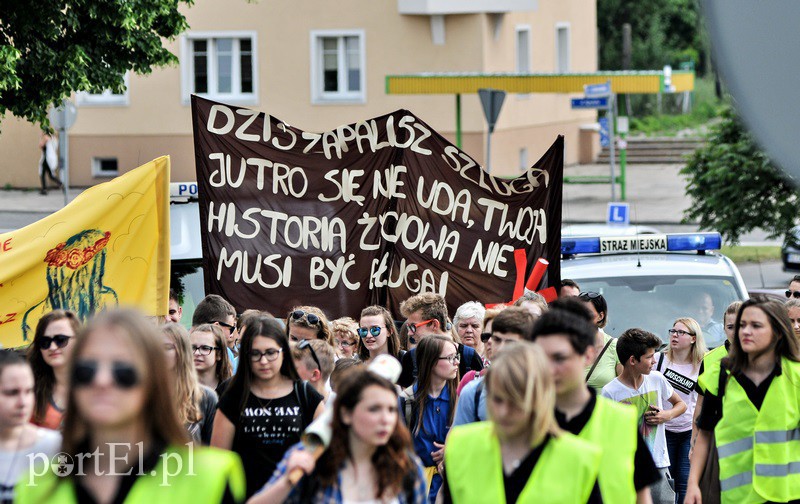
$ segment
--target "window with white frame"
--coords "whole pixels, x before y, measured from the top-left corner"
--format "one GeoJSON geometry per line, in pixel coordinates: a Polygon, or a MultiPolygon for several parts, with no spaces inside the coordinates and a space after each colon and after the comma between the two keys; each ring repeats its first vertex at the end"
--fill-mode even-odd
{"type": "Polygon", "coordinates": [[[364,33],[360,30],[353,31],[311,31],[311,75],[312,103],[340,102],[362,103],[366,102],[366,94],[364,33]]]}
{"type": "Polygon", "coordinates": [[[570,30],[568,24],[558,24],[556,27],[556,73],[562,74],[563,73],[570,73],[570,30]]]}
{"type": "Polygon", "coordinates": [[[531,30],[530,26],[518,26],[516,29],[516,73],[526,74],[531,72],[531,30]]]}
{"type": "Polygon", "coordinates": [[[222,99],[231,102],[256,104],[257,77],[256,36],[254,32],[220,32],[218,33],[189,33],[182,38],[182,97],[187,104],[191,94],[196,94],[211,98],[222,99]]]}
{"type": "Polygon", "coordinates": [[[90,93],[81,91],[76,93],[77,106],[125,106],[129,105],[129,96],[128,92],[129,86],[129,74],[127,71],[124,76],[124,81],[125,91],[122,93],[113,93],[109,88],[100,93],[90,93]]]}

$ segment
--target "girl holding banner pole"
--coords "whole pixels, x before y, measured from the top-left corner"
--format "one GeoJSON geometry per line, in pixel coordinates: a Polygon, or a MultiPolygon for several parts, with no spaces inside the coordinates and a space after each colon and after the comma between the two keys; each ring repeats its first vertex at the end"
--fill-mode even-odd
{"type": "Polygon", "coordinates": [[[250,500],[250,504],[281,502],[289,504],[311,502],[339,503],[344,502],[388,502],[402,504],[423,504],[427,498],[423,470],[420,462],[411,450],[411,437],[398,416],[396,388],[391,382],[365,369],[347,370],[337,386],[337,396],[334,406],[331,443],[316,462],[312,454],[299,444],[288,452],[264,489],[250,500]],[[295,487],[291,484],[289,475],[296,469],[302,470],[305,475],[295,487]]]}

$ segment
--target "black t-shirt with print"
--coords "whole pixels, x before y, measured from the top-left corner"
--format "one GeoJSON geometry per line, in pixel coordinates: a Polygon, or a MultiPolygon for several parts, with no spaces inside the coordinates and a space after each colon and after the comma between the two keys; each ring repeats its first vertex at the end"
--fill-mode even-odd
{"type": "Polygon", "coordinates": [[[322,400],[322,396],[308,384],[298,384],[288,395],[273,399],[260,398],[249,392],[245,408],[240,412],[240,396],[227,391],[219,401],[219,409],[236,427],[232,448],[241,457],[246,476],[248,497],[263,487],[290,446],[298,442],[303,431],[312,418],[314,412],[322,400]],[[308,411],[304,412],[300,394],[305,394],[308,411]]]}

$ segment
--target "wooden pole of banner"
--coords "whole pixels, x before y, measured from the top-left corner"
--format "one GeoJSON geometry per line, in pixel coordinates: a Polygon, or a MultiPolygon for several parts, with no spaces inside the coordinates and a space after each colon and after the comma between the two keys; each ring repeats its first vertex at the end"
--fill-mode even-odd
{"type": "Polygon", "coordinates": [[[456,93],[455,97],[456,103],[456,145],[460,150],[462,147],[462,140],[461,117],[461,94],[456,93]]]}

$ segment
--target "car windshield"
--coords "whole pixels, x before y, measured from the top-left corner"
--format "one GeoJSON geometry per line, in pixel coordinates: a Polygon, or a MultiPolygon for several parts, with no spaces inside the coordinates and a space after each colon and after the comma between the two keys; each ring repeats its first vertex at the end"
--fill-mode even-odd
{"type": "Polygon", "coordinates": [[[722,326],[724,311],[731,302],[745,298],[745,293],[739,293],[732,278],[720,277],[707,277],[649,276],[645,277],[626,277],[587,279],[575,279],[584,292],[592,291],[602,293],[608,304],[608,323],[604,330],[611,335],[617,337],[628,328],[639,327],[654,333],[667,342],[667,332],[677,318],[688,317],[696,319],[704,329],[704,336],[707,346],[711,348],[721,345],[725,337],[722,326]]]}

